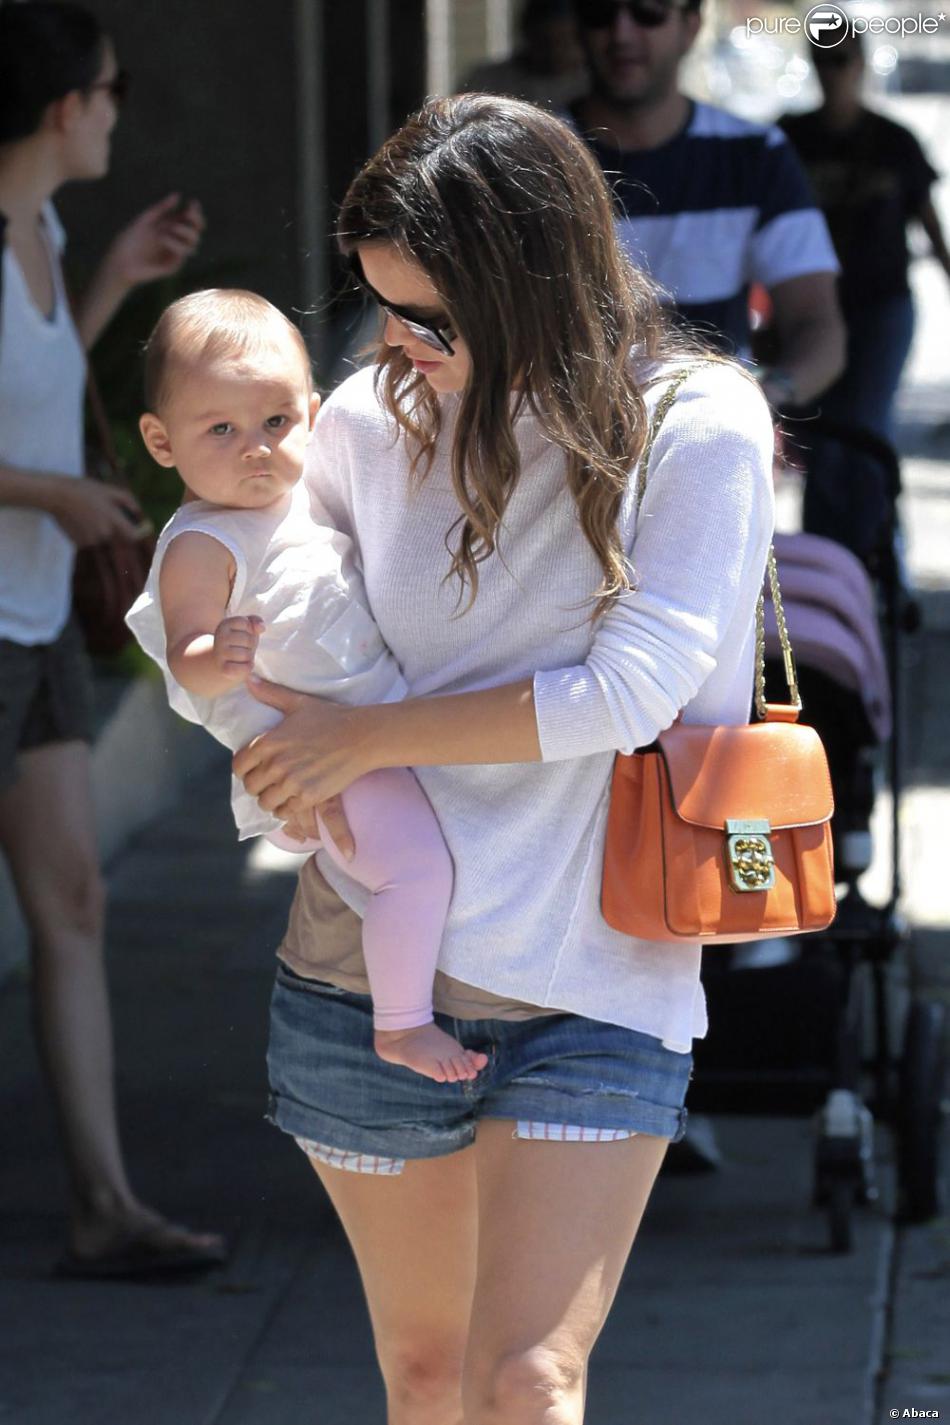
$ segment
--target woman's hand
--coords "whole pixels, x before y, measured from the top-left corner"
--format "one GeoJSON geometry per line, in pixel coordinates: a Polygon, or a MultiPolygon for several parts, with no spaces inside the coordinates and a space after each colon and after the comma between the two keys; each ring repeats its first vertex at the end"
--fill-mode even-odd
{"type": "Polygon", "coordinates": [[[512,683],[470,692],[351,707],[296,692],[253,678],[245,685],[260,700],[284,713],[284,721],[234,756],[234,771],[262,807],[312,836],[313,809],[342,792],[358,778],[380,768],[541,762],[532,680],[529,676],[512,683]]]}
{"type": "Polygon", "coordinates": [[[174,192],[145,210],[115,237],[103,261],[103,273],[128,288],[141,283],[174,275],[197,250],[206,223],[200,203],[195,199],[180,207],[180,195],[174,192]]]}
{"type": "Polygon", "coordinates": [[[98,544],[117,536],[132,542],[151,530],[150,522],[144,521],[142,511],[131,491],[90,478],[63,477],[50,477],[49,493],[44,506],[78,548],[98,544]]]}
{"type": "Polygon", "coordinates": [[[203,211],[196,199],[181,207],[179,194],[173,193],[145,210],[116,236],[101,263],[89,288],[76,310],[77,325],[84,347],[89,351],[135,285],[175,274],[196,251],[205,226],[203,211]]]}
{"type": "MultiPolygon", "coordinates": [[[[284,721],[237,753],[233,763],[235,773],[263,808],[309,835],[314,835],[312,813],[318,806],[336,842],[341,845],[334,825],[328,820],[323,805],[372,768],[358,734],[358,710],[256,679],[249,679],[246,685],[256,698],[284,713],[284,721]]],[[[338,825],[342,812],[331,808],[330,815],[338,825]]]]}

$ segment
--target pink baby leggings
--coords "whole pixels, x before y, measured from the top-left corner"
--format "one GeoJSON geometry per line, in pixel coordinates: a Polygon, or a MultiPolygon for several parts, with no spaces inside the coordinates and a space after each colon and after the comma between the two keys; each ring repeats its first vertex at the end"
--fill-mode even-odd
{"type": "Polygon", "coordinates": [[[278,831],[267,838],[287,851],[312,851],[322,845],[334,863],[372,893],[363,918],[362,941],[377,1030],[401,1030],[421,1026],[432,1021],[432,985],[453,883],[453,865],[434,812],[414,774],[407,767],[376,770],[355,781],[341,796],[356,847],[354,858],[347,862],[334,844],[319,816],[320,842],[297,843],[278,831]]]}

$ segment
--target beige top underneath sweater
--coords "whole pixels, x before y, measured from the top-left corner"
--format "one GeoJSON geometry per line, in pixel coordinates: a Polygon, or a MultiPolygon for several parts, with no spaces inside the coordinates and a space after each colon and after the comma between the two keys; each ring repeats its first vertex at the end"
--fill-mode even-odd
{"type": "MultiPolygon", "coordinates": [[[[361,994],[370,994],[361,945],[362,921],[325,881],[312,858],[302,866],[286,934],[276,954],[295,972],[306,977],[318,979],[361,994]]],[[[521,1003],[463,983],[442,972],[436,972],[432,1000],[437,1011],[459,1019],[522,1019],[559,1012],[521,1003]]]]}

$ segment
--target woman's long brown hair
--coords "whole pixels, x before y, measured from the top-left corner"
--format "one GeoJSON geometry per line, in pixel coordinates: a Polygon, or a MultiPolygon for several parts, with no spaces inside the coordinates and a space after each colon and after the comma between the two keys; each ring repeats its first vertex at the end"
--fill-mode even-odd
{"type": "MultiPolygon", "coordinates": [[[[452,477],[462,513],[445,537],[452,559],[449,572],[470,588],[469,608],[477,595],[479,565],[494,553],[500,524],[520,474],[514,418],[525,403],[535,413],[545,435],[567,455],[567,478],[582,529],[603,570],[602,584],[592,592],[594,619],[634,583],[616,528],[621,502],[647,434],[646,410],[630,358],[634,347],[644,360],[699,356],[702,347],[674,328],[661,310],[653,283],[629,263],[617,245],[611,201],[602,172],[585,144],[554,116],[525,102],[472,94],[431,101],[390,138],[354,179],[342,204],[337,239],[345,255],[373,241],[391,243],[425,270],[471,354],[472,375],[459,401],[452,452],[452,477]]],[[[440,428],[440,401],[400,348],[379,344],[377,386],[410,447],[412,477],[423,480],[431,465],[440,428]]]]}

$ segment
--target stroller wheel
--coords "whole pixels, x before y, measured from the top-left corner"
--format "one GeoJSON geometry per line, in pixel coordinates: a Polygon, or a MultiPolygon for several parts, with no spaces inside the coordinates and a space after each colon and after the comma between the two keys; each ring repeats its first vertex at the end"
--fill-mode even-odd
{"type": "Polygon", "coordinates": [[[900,1063],[897,1124],[899,1197],[898,1217],[905,1222],[922,1222],[940,1214],[943,1191],[941,1168],[946,1058],[943,1036],[945,1017],[945,1007],[938,1002],[915,998],[910,1005],[905,1026],[903,1050],[900,1063]]]}

